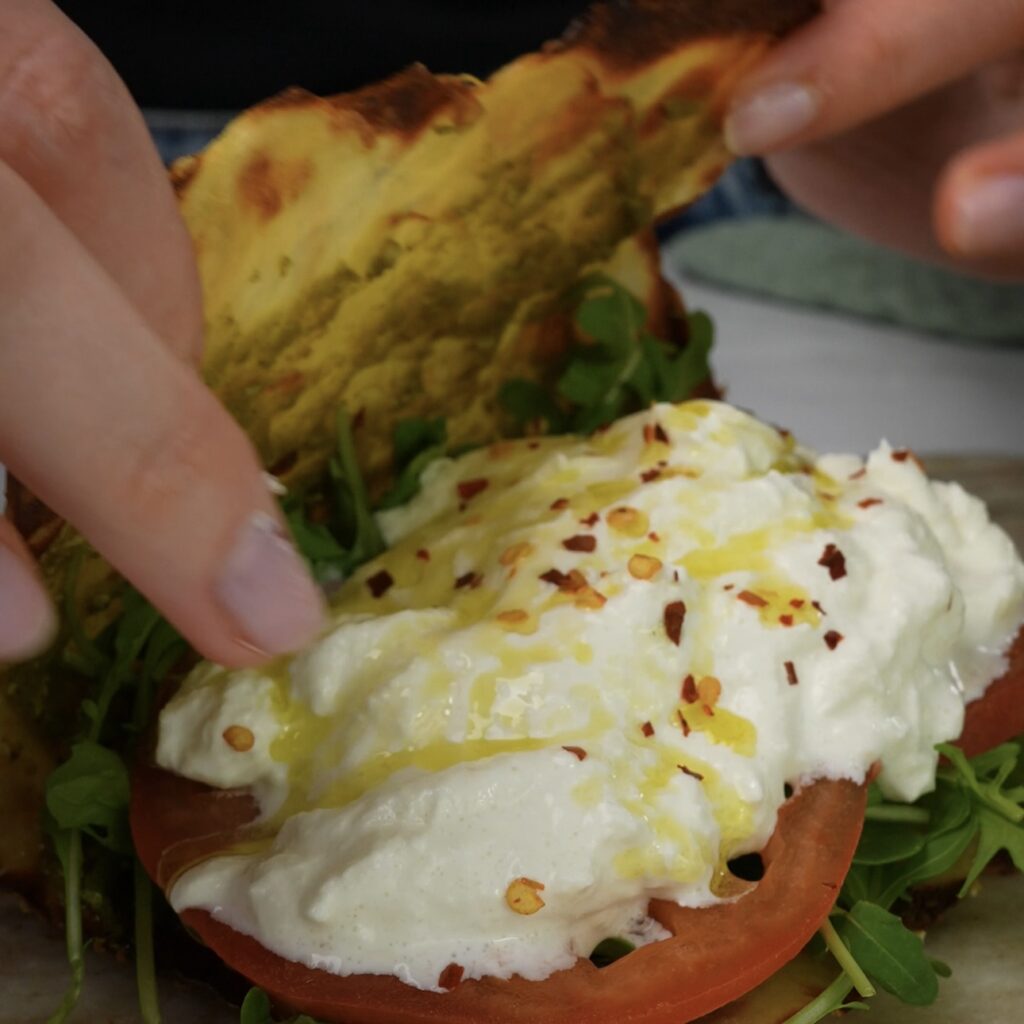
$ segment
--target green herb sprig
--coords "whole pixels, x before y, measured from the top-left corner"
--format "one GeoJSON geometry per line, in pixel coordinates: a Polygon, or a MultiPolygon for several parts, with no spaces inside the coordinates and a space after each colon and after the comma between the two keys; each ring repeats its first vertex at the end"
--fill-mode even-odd
{"type": "MultiPolygon", "coordinates": [[[[115,624],[96,640],[88,637],[80,626],[71,630],[69,661],[92,682],[92,696],[83,701],[84,727],[67,760],[50,773],[45,789],[46,827],[61,865],[64,881],[66,943],[71,979],[61,1003],[47,1024],[64,1024],[77,1004],[85,978],[82,882],[87,842],[92,856],[130,864],[134,857],[128,822],[130,787],[126,759],[152,706],[155,687],[187,649],[181,637],[137,591],[127,586],[121,597],[122,611],[115,624]],[[116,699],[131,690],[131,716],[118,722],[110,713],[116,699]]],[[[160,1024],[151,936],[152,888],[137,860],[132,865],[134,876],[137,987],[143,1024],[160,1024]]],[[[74,572],[68,594],[68,606],[74,608],[74,572]]]]}
{"type": "Polygon", "coordinates": [[[553,396],[538,383],[521,379],[506,382],[499,395],[500,402],[522,430],[540,424],[543,432],[589,433],[627,414],[659,401],[678,402],[688,397],[709,376],[708,355],[713,343],[713,322],[699,311],[688,315],[688,344],[681,349],[654,336],[647,328],[645,306],[625,287],[605,275],[594,275],[581,283],[574,321],[577,334],[584,340],[572,349],[553,396]]]}
{"type": "Polygon", "coordinates": [[[326,511],[324,520],[314,519],[310,514],[308,496],[288,497],[283,504],[283,510],[296,545],[308,562],[316,579],[324,586],[336,585],[359,566],[383,551],[385,545],[371,507],[367,489],[358,465],[350,418],[343,407],[338,410],[336,421],[336,452],[329,464],[328,493],[318,507],[326,511]]]}
{"type": "Polygon", "coordinates": [[[912,887],[949,875],[952,883],[963,880],[958,895],[965,896],[994,857],[1005,850],[1018,868],[1024,871],[1024,763],[1021,758],[1022,741],[1007,743],[969,760],[957,747],[945,743],[936,748],[947,762],[938,769],[935,790],[911,805],[885,800],[877,785],[871,786],[864,828],[850,870],[830,921],[822,929],[823,937],[843,972],[830,987],[785,1024],[812,1024],[838,1009],[851,1007],[843,1002],[852,987],[867,996],[876,985],[910,1005],[930,1005],[939,995],[939,979],[950,976],[950,967],[928,956],[920,936],[906,927],[897,912],[912,896],[912,887]]]}

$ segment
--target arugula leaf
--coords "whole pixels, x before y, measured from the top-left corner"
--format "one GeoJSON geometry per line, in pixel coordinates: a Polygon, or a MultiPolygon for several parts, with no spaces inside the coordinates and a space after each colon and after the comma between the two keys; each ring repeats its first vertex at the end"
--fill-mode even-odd
{"type": "MultiPolygon", "coordinates": [[[[93,670],[94,695],[82,702],[86,726],[67,760],[51,773],[45,787],[47,830],[61,864],[64,882],[66,940],[71,979],[61,1003],[48,1024],[63,1024],[75,1009],[84,982],[84,945],[82,933],[84,838],[94,841],[94,858],[104,855],[123,865],[133,853],[127,816],[130,791],[126,764],[116,749],[99,743],[108,728],[108,717],[113,701],[126,686],[134,685],[134,709],[114,740],[119,749],[130,747],[145,718],[156,685],[186,648],[179,635],[134,588],[126,586],[121,595],[122,612],[116,623],[98,638],[72,636],[71,641],[80,652],[91,644],[94,654],[88,661],[93,670]]],[[[151,957],[139,937],[141,930],[150,927],[147,900],[138,900],[136,907],[136,941],[141,953],[137,967],[144,1024],[159,1024],[151,957]]],[[[75,594],[72,589],[66,596],[73,606],[75,594]]],[[[136,882],[137,895],[142,883],[136,882]]]]}
{"type": "Polygon", "coordinates": [[[540,426],[540,432],[554,434],[564,433],[568,428],[568,421],[565,413],[548,390],[535,381],[520,379],[512,379],[503,384],[498,395],[499,404],[512,416],[517,433],[525,433],[536,427],[540,426]]]}
{"type": "Polygon", "coordinates": [[[922,849],[927,840],[927,834],[923,829],[901,822],[880,821],[867,819],[854,856],[854,863],[864,865],[880,865],[908,859],[922,849]]]}
{"type": "Polygon", "coordinates": [[[949,870],[960,860],[976,834],[976,828],[973,822],[968,822],[960,827],[930,838],[920,851],[890,874],[884,887],[873,901],[887,909],[904,896],[911,886],[937,877],[949,870]]]}
{"type": "Polygon", "coordinates": [[[678,402],[690,396],[698,385],[709,376],[708,354],[713,342],[713,326],[707,315],[699,311],[688,315],[688,343],[682,350],[655,337],[646,327],[646,312],[641,302],[626,288],[605,275],[593,275],[580,283],[574,323],[581,342],[572,349],[556,386],[558,401],[536,382],[521,380],[508,381],[499,392],[499,402],[512,415],[521,430],[541,423],[551,432],[589,433],[628,413],[659,401],[678,402]]]}
{"type": "Polygon", "coordinates": [[[445,445],[447,441],[447,431],[444,417],[431,419],[410,418],[399,421],[395,426],[393,439],[395,468],[400,471],[409,465],[411,461],[426,449],[445,445]]]}
{"type": "Polygon", "coordinates": [[[337,450],[329,465],[329,477],[332,494],[327,521],[311,521],[305,501],[301,496],[289,496],[283,504],[283,510],[296,546],[307,561],[316,579],[325,587],[338,583],[359,566],[384,550],[384,543],[371,508],[367,491],[357,462],[350,421],[344,408],[339,408],[337,415],[337,450]]]}
{"type": "Polygon", "coordinates": [[[1018,870],[1024,871],[1024,828],[987,808],[983,808],[978,811],[979,835],[977,850],[960,893],[961,897],[967,894],[981,873],[996,854],[1003,850],[1007,851],[1018,870]]]}
{"type": "Polygon", "coordinates": [[[123,761],[115,752],[92,741],[86,740],[73,746],[70,758],[54,770],[47,780],[45,797],[46,807],[59,829],[80,829],[101,844],[117,852],[131,854],[132,848],[125,816],[131,794],[127,770],[123,761]]]}
{"type": "Polygon", "coordinates": [[[407,503],[419,492],[422,474],[427,465],[446,454],[447,430],[444,418],[426,419],[411,418],[397,422],[394,432],[394,466],[396,477],[393,487],[378,503],[378,508],[394,508],[407,503]]]}
{"type": "Polygon", "coordinates": [[[679,402],[689,397],[699,385],[710,377],[708,357],[714,341],[714,326],[709,316],[702,311],[696,311],[688,315],[688,334],[687,345],[681,350],[673,349],[649,335],[650,340],[656,343],[649,357],[656,370],[655,398],[660,401],[679,402]]]}
{"type": "Polygon", "coordinates": [[[1018,784],[1018,774],[1021,751],[1021,743],[1005,743],[970,760],[957,748],[946,743],[937,748],[949,761],[950,767],[939,770],[943,783],[956,785],[966,792],[972,803],[971,822],[977,835],[977,847],[960,894],[965,895],[994,856],[1004,849],[1019,869],[1024,869],[1024,785],[1018,784]]]}
{"type": "Polygon", "coordinates": [[[341,526],[342,536],[350,539],[344,563],[345,574],[384,551],[385,544],[371,509],[365,484],[358,466],[350,420],[343,406],[337,413],[338,448],[336,456],[330,461],[329,470],[334,487],[337,504],[336,514],[341,526]]]}
{"type": "MultiPolygon", "coordinates": [[[[275,1024],[275,1019],[272,1015],[270,999],[264,991],[258,988],[251,988],[247,994],[241,1007],[239,1024],[275,1024]]],[[[299,1015],[280,1022],[280,1024],[319,1024],[315,1020],[307,1015],[299,1015]]]]}
{"type": "Polygon", "coordinates": [[[898,917],[874,903],[861,901],[840,919],[836,927],[853,957],[873,981],[906,1003],[920,1006],[932,1004],[938,995],[938,977],[925,951],[921,938],[906,928],[898,917]]]}

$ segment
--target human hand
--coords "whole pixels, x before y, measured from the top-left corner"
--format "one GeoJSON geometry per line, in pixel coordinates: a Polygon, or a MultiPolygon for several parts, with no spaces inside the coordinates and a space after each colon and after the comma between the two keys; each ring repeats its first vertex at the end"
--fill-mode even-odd
{"type": "Polygon", "coordinates": [[[765,155],[774,178],[802,207],[842,227],[917,256],[985,276],[1024,280],[1024,19],[1024,0],[826,0],[826,13],[785,41],[741,85],[727,122],[727,137],[737,153],[765,155]]]}
{"type": "MultiPolygon", "coordinates": [[[[202,343],[201,296],[192,250],[163,167],[125,87],[88,39],[46,0],[4,0],[0,8],[0,394],[0,459],[51,507],[75,525],[105,557],[157,605],[202,654],[229,665],[252,664],[305,643],[318,628],[323,614],[320,595],[290,543],[254,452],[244,434],[201,382],[195,368],[202,343]]],[[[24,657],[44,646],[54,630],[55,618],[30,555],[11,525],[0,518],[0,660],[24,657]]]]}

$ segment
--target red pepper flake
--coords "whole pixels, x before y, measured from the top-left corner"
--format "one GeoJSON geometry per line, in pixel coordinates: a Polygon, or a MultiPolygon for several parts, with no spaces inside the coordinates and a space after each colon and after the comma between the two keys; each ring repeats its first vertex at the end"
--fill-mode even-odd
{"type": "Polygon", "coordinates": [[[677,709],[677,715],[684,738],[689,736],[691,732],[691,728],[684,715],[681,709],[677,709]]]}
{"type": "Polygon", "coordinates": [[[438,987],[449,991],[455,989],[461,982],[465,973],[463,966],[453,962],[448,964],[441,972],[438,979],[438,987]]]}
{"type": "Polygon", "coordinates": [[[430,561],[430,554],[428,550],[424,549],[418,549],[416,553],[416,558],[420,560],[425,562],[430,561]]]}
{"type": "Polygon", "coordinates": [[[563,746],[562,749],[574,755],[581,762],[587,758],[587,752],[584,748],[577,746],[563,746]]]}
{"type": "Polygon", "coordinates": [[[575,593],[584,589],[587,585],[585,577],[575,569],[567,574],[556,569],[552,569],[538,576],[542,581],[547,582],[555,586],[564,593],[575,593]]]}
{"type": "Polygon", "coordinates": [[[455,579],[455,589],[460,589],[464,588],[475,589],[479,587],[483,581],[482,574],[470,571],[455,579]]]}
{"type": "Polygon", "coordinates": [[[790,686],[794,686],[798,685],[799,681],[796,669],[794,663],[791,661],[786,661],[784,664],[787,680],[790,686]]]}
{"type": "Polygon", "coordinates": [[[868,509],[875,506],[880,505],[884,502],[879,498],[868,498],[858,502],[858,507],[862,509],[868,509]]]}
{"type": "Polygon", "coordinates": [[[550,510],[555,511],[560,511],[566,509],[569,505],[569,499],[563,497],[555,500],[550,506],[550,510]]]}
{"type": "Polygon", "coordinates": [[[800,609],[804,606],[806,602],[802,599],[795,598],[791,599],[789,603],[792,608],[796,609],[800,609]]]}
{"type": "Polygon", "coordinates": [[[661,475],[661,470],[658,468],[653,468],[641,473],[640,478],[643,483],[648,483],[657,480],[661,475]]]}
{"type": "Polygon", "coordinates": [[[691,704],[696,703],[699,697],[695,679],[692,674],[688,674],[685,678],[682,685],[681,694],[682,699],[687,703],[691,704]]]}
{"type": "Polygon", "coordinates": [[[366,584],[370,591],[372,596],[377,599],[381,598],[394,584],[394,579],[390,573],[386,570],[382,570],[367,579],[366,584]]]}
{"type": "Polygon", "coordinates": [[[648,535],[648,539],[655,543],[660,543],[660,536],[656,531],[651,531],[648,535]]]}
{"type": "Polygon", "coordinates": [[[597,543],[596,537],[589,535],[576,535],[562,541],[562,546],[567,550],[577,552],[592,552],[596,549],[597,543]]]}
{"type": "Polygon", "coordinates": [[[701,709],[704,715],[708,717],[714,717],[714,711],[711,705],[706,704],[702,704],[701,709]]]}
{"type": "Polygon", "coordinates": [[[539,575],[539,579],[555,586],[561,589],[567,583],[569,579],[568,575],[554,568],[539,575]]]}
{"type": "Polygon", "coordinates": [[[861,468],[861,469],[851,474],[848,479],[851,480],[856,480],[865,477],[867,472],[866,468],[861,468]]]}
{"type": "Polygon", "coordinates": [[[829,630],[824,636],[824,641],[830,650],[835,650],[838,645],[842,642],[844,638],[842,634],[833,630],[829,630]]]}
{"type": "Polygon", "coordinates": [[[784,614],[779,616],[779,622],[785,627],[792,627],[794,623],[794,617],[790,614],[784,614]]]}
{"type": "Polygon", "coordinates": [[[901,449],[892,452],[892,459],[897,462],[902,463],[910,460],[914,462],[919,468],[923,470],[923,465],[921,461],[911,449],[901,449]]]}
{"type": "Polygon", "coordinates": [[[593,527],[598,522],[600,517],[597,512],[594,512],[585,518],[578,521],[582,524],[589,527],[593,527]]]}
{"type": "Polygon", "coordinates": [[[680,643],[682,631],[687,609],[685,603],[681,601],[675,601],[665,606],[663,617],[665,631],[671,642],[678,646],[680,643]]]}
{"type": "Polygon", "coordinates": [[[489,480],[485,478],[477,478],[475,479],[462,481],[457,484],[457,492],[459,497],[463,502],[467,502],[486,489],[489,485],[489,480]]]}
{"type": "Polygon", "coordinates": [[[737,595],[737,599],[753,607],[767,607],[768,601],[759,595],[747,590],[743,590],[737,595]]]}
{"type": "Polygon", "coordinates": [[[540,445],[540,441],[529,441],[527,447],[531,450],[535,450],[539,449],[540,445]]]}
{"type": "Polygon", "coordinates": [[[812,606],[820,615],[824,616],[827,614],[821,605],[816,599],[811,601],[812,606]]]}
{"type": "Polygon", "coordinates": [[[824,567],[828,568],[830,576],[833,581],[838,580],[846,576],[846,570],[845,557],[835,544],[829,542],[826,546],[822,555],[817,564],[824,567]]]}
{"type": "Polygon", "coordinates": [[[661,424],[646,424],[643,428],[643,436],[645,444],[650,444],[656,441],[665,444],[669,444],[669,438],[661,424]]]}
{"type": "Polygon", "coordinates": [[[651,722],[647,721],[641,726],[641,730],[645,738],[649,738],[653,736],[655,732],[655,730],[651,722]]]}
{"type": "Polygon", "coordinates": [[[680,764],[676,766],[686,775],[695,779],[696,781],[701,782],[704,780],[704,775],[693,770],[684,765],[680,764]]]}

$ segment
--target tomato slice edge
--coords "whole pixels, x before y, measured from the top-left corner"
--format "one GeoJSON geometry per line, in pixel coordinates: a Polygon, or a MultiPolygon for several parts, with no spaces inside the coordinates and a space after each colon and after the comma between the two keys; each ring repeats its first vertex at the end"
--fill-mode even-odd
{"type": "MultiPolygon", "coordinates": [[[[822,780],[804,788],[782,807],[776,831],[763,853],[765,876],[753,891],[734,902],[693,910],[662,901],[652,903],[652,913],[675,933],[674,937],[642,948],[601,971],[585,960],[540,982],[488,979],[465,982],[444,995],[415,989],[390,976],[357,975],[341,977],[283,959],[201,910],[185,910],[181,918],[225,963],[264,989],[281,1008],[347,1024],[421,1024],[434,1021],[499,1024],[570,1019],[579,1024],[625,1024],[631,1022],[682,1024],[714,1010],[752,989],[800,951],[832,906],[853,855],[863,820],[866,787],[843,781],[822,780]]],[[[222,794],[151,766],[139,766],[133,785],[132,824],[140,859],[155,881],[169,881],[161,864],[168,850],[224,832],[225,806],[242,816],[244,793],[222,794]],[[187,803],[199,808],[190,831],[187,803]]]]}
{"type": "Polygon", "coordinates": [[[981,697],[967,704],[965,711],[965,723],[960,738],[955,742],[968,757],[973,757],[1000,744],[1024,735],[1024,628],[1022,628],[1007,653],[1008,667],[1004,674],[987,688],[981,697]]]}

